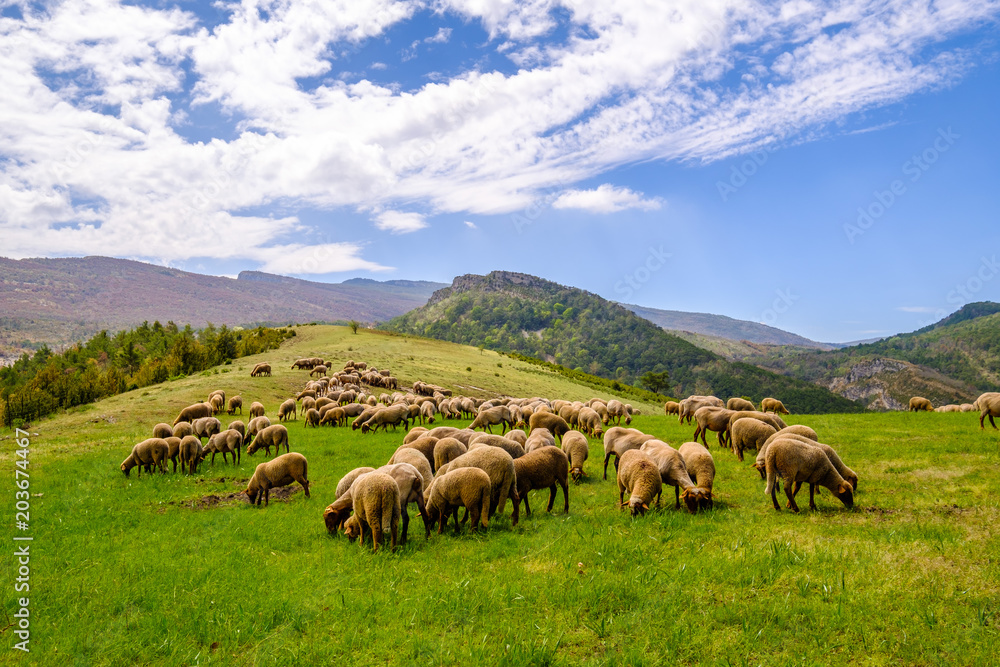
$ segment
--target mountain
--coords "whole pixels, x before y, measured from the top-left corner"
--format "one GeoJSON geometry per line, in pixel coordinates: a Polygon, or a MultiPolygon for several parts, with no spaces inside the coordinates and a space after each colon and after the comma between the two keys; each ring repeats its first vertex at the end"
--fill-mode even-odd
{"type": "Polygon", "coordinates": [[[766,325],[719,315],[655,309],[631,304],[622,304],[625,308],[671,332],[686,332],[735,341],[774,345],[787,345],[823,349],[834,349],[833,345],[816,342],[801,336],[766,325]]]}
{"type": "Polygon", "coordinates": [[[237,279],[202,275],[134,261],[103,257],[12,260],[0,257],[0,353],[10,356],[43,343],[55,347],[86,338],[103,329],[120,330],[140,325],[143,321],[170,321],[200,327],[207,323],[235,325],[321,321],[331,322],[355,319],[366,323],[387,320],[423,304],[443,284],[430,282],[354,280],[339,284],[318,283],[258,272],[242,272],[237,279]]]}
{"type": "Polygon", "coordinates": [[[734,363],[671,334],[620,305],[583,290],[570,288],[526,274],[498,271],[485,276],[467,275],[456,277],[452,285],[434,293],[427,304],[381,325],[387,330],[477,346],[505,352],[517,352],[607,378],[633,383],[646,372],[668,372],[671,391],[678,394],[713,393],[723,397],[746,396],[758,401],[765,396],[779,396],[793,412],[848,412],[860,410],[859,405],[810,383],[785,377],[745,363],[734,363]]]}

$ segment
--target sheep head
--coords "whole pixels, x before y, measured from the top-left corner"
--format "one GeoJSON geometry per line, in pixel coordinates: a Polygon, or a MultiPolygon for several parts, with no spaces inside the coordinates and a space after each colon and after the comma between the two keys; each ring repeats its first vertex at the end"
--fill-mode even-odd
{"type": "Polygon", "coordinates": [[[574,482],[579,482],[584,475],[582,467],[573,467],[570,472],[574,482]]]}
{"type": "Polygon", "coordinates": [[[693,487],[683,491],[680,497],[685,503],[689,512],[695,513],[700,509],[710,509],[713,507],[712,494],[706,489],[697,487],[693,487]]]}
{"type": "Polygon", "coordinates": [[[649,508],[647,503],[643,502],[638,498],[632,498],[629,502],[630,511],[633,517],[644,515],[649,508]]]}
{"type": "Polygon", "coordinates": [[[247,487],[244,492],[248,497],[251,505],[255,504],[255,502],[259,493],[259,490],[251,485],[247,487]]]}
{"type": "Polygon", "coordinates": [[[360,523],[356,515],[352,515],[345,523],[343,529],[345,535],[352,542],[360,536],[361,536],[362,531],[360,523]]]}
{"type": "Polygon", "coordinates": [[[853,509],[853,489],[848,482],[844,481],[839,485],[835,494],[838,499],[849,509],[853,509]]]}

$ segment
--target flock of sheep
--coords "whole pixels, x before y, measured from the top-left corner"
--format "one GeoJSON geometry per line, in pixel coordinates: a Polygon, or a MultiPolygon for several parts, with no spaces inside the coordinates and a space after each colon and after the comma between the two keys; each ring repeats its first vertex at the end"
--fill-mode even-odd
{"type": "MultiPolygon", "coordinates": [[[[591,438],[604,441],[604,480],[609,462],[614,458],[620,506],[639,516],[659,501],[664,486],[675,487],[675,508],[683,501],[690,512],[712,508],[716,465],[707,447],[706,432],[716,431],[719,444],[742,460],[744,450],[757,450],[755,465],[777,510],[778,477],[784,480],[787,506],[798,512],[795,496],[803,482],[810,485],[810,507],[815,509],[815,485],[825,486],[850,509],[859,477],[808,426],[787,426],[778,414],[789,414],[780,401],[766,398],[758,409],[746,399],[732,398],[725,404],[715,396],[694,396],[664,405],[666,413],[696,427],[693,438],[676,449],[656,437],[629,426],[635,411],[622,401],[593,399],[584,403],[538,397],[483,399],[455,395],[440,386],[414,381],[411,392],[369,393],[363,386],[385,388],[398,385],[390,372],[352,361],[328,376],[330,365],[320,358],[298,359],[292,368],[308,369],[312,377],[301,392],[281,403],[273,425],[260,402],[250,404],[248,425],[236,419],[223,431],[217,413],[242,414],[243,398],[215,390],[206,401],[183,408],[172,424],[155,424],[152,437],[137,444],[120,467],[127,476],[132,468],[148,472],[155,466],[165,473],[168,460],[193,474],[202,460],[220,454],[238,464],[244,446],[249,456],[262,449],[271,459],[257,465],[245,491],[251,503],[269,502],[270,489],[299,482],[309,497],[308,462],[302,454],[290,451],[288,430],[283,422],[303,416],[304,427],[347,426],[364,434],[401,427],[408,432],[386,465],[379,468],[361,467],[349,471],[338,484],[334,501],[324,510],[324,523],[331,534],[342,531],[352,540],[370,535],[374,550],[388,537],[393,548],[407,537],[409,503],[415,503],[428,537],[435,525],[441,534],[452,517],[456,531],[469,519],[473,530],[484,527],[512,501],[512,525],[519,523],[521,502],[530,515],[529,491],[549,489],[547,511],[551,511],[561,487],[565,512],[569,511],[569,477],[578,482],[583,476],[591,438]],[[468,427],[433,426],[437,414],[450,419],[472,419],[468,427]],[[467,510],[460,524],[459,509],[467,510]]],[[[258,363],[251,375],[270,375],[270,365],[258,363]]]]}
{"type": "Polygon", "coordinates": [[[922,397],[913,397],[909,400],[908,411],[961,412],[980,412],[980,427],[984,430],[984,420],[988,417],[991,424],[995,429],[997,428],[994,418],[1000,416],[1000,392],[985,392],[974,403],[954,404],[943,405],[936,408],[932,405],[931,401],[922,397]]]}

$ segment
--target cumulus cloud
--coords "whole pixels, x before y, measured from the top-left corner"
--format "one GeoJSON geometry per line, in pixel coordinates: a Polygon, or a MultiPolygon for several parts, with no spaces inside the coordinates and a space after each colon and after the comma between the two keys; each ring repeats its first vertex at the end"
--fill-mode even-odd
{"type": "Polygon", "coordinates": [[[375,224],[378,229],[384,230],[396,234],[401,234],[414,232],[428,227],[425,217],[421,214],[413,212],[403,212],[390,210],[381,212],[375,216],[375,224]]]}
{"type": "Polygon", "coordinates": [[[360,257],[361,247],[350,243],[327,243],[316,245],[283,245],[270,248],[265,252],[258,253],[258,258],[263,261],[262,270],[270,273],[299,275],[306,274],[325,274],[350,271],[385,271],[391,268],[368,261],[360,257]]]}
{"type": "Polygon", "coordinates": [[[612,213],[630,209],[636,209],[648,211],[661,209],[662,201],[656,198],[645,199],[641,194],[624,187],[617,188],[609,184],[603,184],[596,189],[584,190],[568,190],[560,194],[553,202],[552,207],[558,209],[578,209],[593,213],[602,214],[612,213]]]}

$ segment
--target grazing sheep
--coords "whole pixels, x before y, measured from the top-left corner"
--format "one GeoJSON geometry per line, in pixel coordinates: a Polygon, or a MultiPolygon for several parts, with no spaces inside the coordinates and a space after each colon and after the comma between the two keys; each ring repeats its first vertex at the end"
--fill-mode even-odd
{"type": "Polygon", "coordinates": [[[249,412],[251,419],[265,415],[265,409],[262,403],[258,402],[253,402],[250,407],[250,411],[249,412]]]}
{"type": "Polygon", "coordinates": [[[314,427],[318,427],[320,422],[320,415],[319,411],[313,408],[309,408],[305,413],[304,422],[304,427],[312,426],[314,427]]]}
{"type": "Polygon", "coordinates": [[[238,431],[245,440],[246,432],[246,428],[244,424],[241,420],[234,420],[227,425],[229,429],[238,431]]]}
{"type": "Polygon", "coordinates": [[[304,358],[296,360],[292,365],[290,369],[310,369],[314,366],[313,362],[311,358],[304,358]]]}
{"type": "Polygon", "coordinates": [[[668,415],[675,414],[679,414],[680,406],[678,402],[674,401],[667,401],[664,405],[665,415],[670,416],[668,415]]]}
{"type": "Polygon", "coordinates": [[[970,403],[964,403],[959,406],[961,412],[971,412],[976,410],[975,406],[970,403]]]}
{"type": "Polygon", "coordinates": [[[223,397],[219,395],[214,395],[209,398],[208,402],[212,408],[212,414],[215,415],[221,413],[225,406],[225,402],[223,397]]]}
{"type": "Polygon", "coordinates": [[[731,397],[726,404],[727,409],[735,411],[747,410],[751,411],[755,411],[756,409],[752,402],[741,397],[731,397]]]}
{"type": "Polygon", "coordinates": [[[316,404],[317,400],[313,397],[308,396],[301,398],[300,412],[304,414],[311,409],[315,409],[319,412],[319,409],[316,404]]]}
{"type": "Polygon", "coordinates": [[[696,485],[695,489],[688,489],[681,495],[692,512],[692,503],[699,509],[713,509],[713,488],[716,471],[713,458],[707,449],[698,443],[694,442],[686,442],[678,450],[684,461],[689,476],[696,485]]]}
{"type": "Polygon", "coordinates": [[[921,397],[914,396],[909,401],[909,412],[918,411],[932,411],[933,409],[932,403],[928,399],[921,397]]]}
{"type": "Polygon", "coordinates": [[[228,403],[227,414],[235,415],[237,408],[242,416],[242,408],[243,402],[241,396],[237,395],[229,399],[228,403]]]}
{"type": "Polygon", "coordinates": [[[262,495],[266,506],[269,504],[269,492],[271,488],[283,487],[297,481],[304,489],[306,498],[310,498],[308,475],[307,477],[308,464],[306,458],[298,452],[284,454],[257,466],[245,492],[249,498],[251,505],[255,504],[259,506],[262,495]]]}
{"type": "Polygon", "coordinates": [[[601,415],[592,408],[584,407],[579,411],[577,423],[579,429],[595,439],[601,439],[603,435],[603,423],[601,415]]]}
{"type": "Polygon", "coordinates": [[[940,406],[934,409],[934,412],[962,412],[960,405],[955,404],[946,405],[940,406]]]}
{"type": "Polygon", "coordinates": [[[434,470],[438,469],[444,465],[464,454],[468,451],[468,447],[463,443],[455,438],[445,437],[437,441],[434,446],[433,454],[434,470]]]}
{"type": "Polygon", "coordinates": [[[726,430],[724,443],[731,447],[732,437],[731,427],[734,422],[742,418],[753,418],[769,425],[777,431],[786,428],[787,424],[779,417],[775,414],[766,413],[758,411],[733,411],[729,417],[729,423],[726,430]]]}
{"type": "Polygon", "coordinates": [[[345,533],[351,541],[360,537],[359,545],[364,546],[364,535],[367,530],[372,535],[373,552],[377,552],[385,533],[389,533],[391,540],[391,550],[396,548],[401,508],[398,485],[390,475],[376,471],[363,475],[356,480],[350,489],[354,505],[354,514],[345,522],[345,533]]]}
{"type": "Polygon", "coordinates": [[[172,424],[174,426],[182,422],[192,422],[199,418],[213,416],[213,409],[211,405],[207,403],[198,403],[189,406],[181,410],[177,417],[172,424]]]}
{"type": "Polygon", "coordinates": [[[549,503],[546,511],[551,512],[557,493],[557,484],[562,487],[565,503],[564,512],[569,513],[568,486],[568,476],[569,464],[567,455],[559,448],[553,446],[541,448],[514,460],[517,494],[515,504],[523,500],[526,514],[530,516],[531,512],[528,500],[528,491],[548,488],[550,492],[549,503]]]}
{"type": "Polygon", "coordinates": [[[726,432],[729,426],[729,420],[734,411],[723,408],[711,406],[704,406],[695,411],[694,416],[697,426],[692,440],[697,441],[700,433],[702,442],[707,447],[706,434],[709,430],[717,432],[718,441],[721,448],[726,446],[726,432]]]}
{"type": "Polygon", "coordinates": [[[400,404],[386,407],[381,407],[374,412],[369,420],[361,424],[361,429],[362,433],[375,432],[381,427],[386,432],[391,425],[394,431],[400,423],[404,428],[409,428],[409,411],[407,406],[400,404]]]}
{"type": "MultiPolygon", "coordinates": [[[[404,449],[411,449],[419,452],[427,461],[432,470],[436,469],[434,454],[435,449],[438,439],[430,436],[425,436],[409,443],[401,445],[397,448],[397,452],[404,449]]],[[[394,463],[390,458],[389,464],[394,463]]]]}
{"type": "Polygon", "coordinates": [[[270,456],[270,450],[271,446],[275,447],[275,456],[277,457],[280,452],[280,448],[283,444],[288,454],[289,450],[288,432],[286,427],[281,424],[275,424],[262,429],[256,435],[247,448],[248,455],[252,455],[263,447],[267,456],[270,456]]]}
{"type": "Polygon", "coordinates": [[[465,507],[471,520],[471,531],[475,532],[480,525],[483,529],[488,528],[488,520],[490,515],[491,493],[491,481],[487,472],[475,467],[469,467],[453,470],[444,475],[436,477],[425,493],[425,504],[429,521],[428,529],[438,522],[438,535],[443,533],[450,515],[454,515],[455,533],[460,531],[458,513],[459,507],[465,507]]]}
{"type": "Polygon", "coordinates": [[[172,461],[173,465],[172,472],[176,473],[181,440],[182,439],[172,436],[163,438],[168,445],[168,449],[167,460],[172,461]]]}
{"type": "Polygon", "coordinates": [[[212,454],[211,460],[211,464],[214,465],[214,458],[216,453],[221,453],[225,462],[227,462],[227,453],[232,454],[234,466],[238,464],[241,456],[241,445],[244,437],[237,431],[230,429],[221,432],[210,437],[207,445],[203,451],[203,457],[210,453],[212,454]]]}
{"type": "Polygon", "coordinates": [[[391,465],[402,463],[408,463],[417,469],[424,481],[424,489],[429,488],[434,478],[434,473],[431,465],[423,454],[416,449],[401,447],[394,454],[391,458],[388,464],[391,465]]]}
{"type": "Polygon", "coordinates": [[[193,429],[193,433],[196,437],[203,438],[209,438],[221,431],[221,423],[216,417],[203,417],[194,421],[192,425],[193,429]]]}
{"type": "MultiPolygon", "coordinates": [[[[406,444],[422,437],[429,433],[428,429],[422,426],[413,426],[404,438],[403,443],[406,444]]],[[[450,437],[442,431],[442,435],[435,436],[439,438],[450,437]]],[[[446,429],[452,427],[437,427],[446,429]]],[[[453,429],[456,431],[459,429],[453,429]]]]}
{"type": "Polygon", "coordinates": [[[992,427],[997,428],[993,417],[1000,417],[1000,393],[996,392],[988,392],[981,395],[974,404],[980,412],[980,422],[981,430],[984,430],[984,419],[988,417],[992,427]]]}
{"type": "Polygon", "coordinates": [[[394,479],[399,490],[400,506],[402,525],[400,544],[405,544],[407,538],[409,521],[408,506],[411,502],[416,503],[418,512],[422,519],[425,527],[425,537],[429,537],[431,523],[425,507],[424,484],[423,477],[415,467],[407,463],[399,463],[382,466],[376,472],[388,474],[394,479]]]}
{"type": "Polygon", "coordinates": [[[159,466],[161,473],[165,474],[166,470],[164,462],[167,458],[169,450],[167,442],[161,438],[149,438],[135,445],[130,454],[120,465],[121,470],[127,478],[132,467],[138,467],[137,476],[141,478],[142,466],[159,466]]]}
{"type": "Polygon", "coordinates": [[[197,472],[197,467],[203,457],[203,448],[200,440],[192,435],[188,435],[181,439],[180,444],[180,449],[181,469],[184,473],[186,468],[187,474],[193,474],[197,472]]]}
{"type": "Polygon", "coordinates": [[[744,417],[733,422],[731,429],[732,438],[730,443],[733,453],[737,455],[740,461],[744,460],[743,450],[752,448],[759,451],[768,437],[777,432],[772,426],[756,419],[744,417]]]}
{"type": "Polygon", "coordinates": [[[514,461],[506,451],[496,447],[481,447],[462,455],[438,469],[438,475],[443,475],[450,471],[469,467],[478,468],[486,472],[491,481],[491,499],[489,517],[504,510],[508,497],[514,501],[512,517],[512,525],[516,526],[519,519],[519,506],[517,502],[516,479],[514,461]]]}
{"type": "Polygon", "coordinates": [[[324,365],[317,365],[310,371],[310,376],[320,375],[318,376],[326,376],[328,368],[324,365]]]}
{"type": "MultiPolygon", "coordinates": [[[[821,449],[827,456],[831,463],[837,471],[851,486],[855,494],[858,490],[859,479],[857,473],[847,466],[840,457],[834,448],[827,444],[821,443],[805,436],[792,433],[786,433],[780,436],[781,439],[792,439],[803,443],[803,444],[821,449]]],[[[797,493],[800,482],[792,493],[797,493]]]]}
{"type": "Polygon", "coordinates": [[[338,482],[335,493],[335,498],[339,498],[349,491],[350,488],[353,483],[360,475],[375,471],[375,468],[369,467],[360,467],[354,469],[349,472],[338,482]]]}
{"type": "Polygon", "coordinates": [[[816,432],[809,427],[802,425],[792,425],[780,430],[773,434],[759,447],[755,462],[753,465],[760,473],[761,479],[765,479],[765,467],[766,451],[772,442],[780,437],[792,435],[801,436],[809,439],[818,442],[818,436],[816,432]]]}
{"type": "Polygon", "coordinates": [[[563,434],[570,430],[568,423],[563,419],[555,414],[544,412],[536,412],[529,418],[529,435],[537,428],[547,428],[561,443],[563,434]]]}
{"type": "Polygon", "coordinates": [[[637,449],[646,441],[655,438],[655,436],[646,434],[636,429],[621,427],[612,427],[604,434],[604,480],[607,480],[607,468],[611,457],[615,456],[615,469],[618,470],[621,456],[627,451],[637,449]]]}
{"type": "Polygon", "coordinates": [[[267,416],[261,416],[251,419],[244,436],[244,444],[248,444],[260,431],[272,424],[267,416]]]}
{"type": "Polygon", "coordinates": [[[294,421],[297,417],[296,408],[297,410],[296,399],[290,397],[279,406],[278,417],[279,422],[285,421],[289,420],[289,415],[291,415],[290,419],[294,421]]]}
{"type": "Polygon", "coordinates": [[[680,509],[680,501],[682,497],[692,513],[697,510],[700,493],[687,493],[695,489],[695,484],[691,479],[686,467],[683,456],[666,442],[656,439],[652,439],[644,442],[639,450],[651,459],[659,471],[661,483],[674,487],[675,491],[675,509],[680,509]]]}
{"type": "Polygon", "coordinates": [[[849,509],[853,508],[853,488],[837,471],[825,452],[821,449],[790,438],[778,438],[768,447],[765,461],[767,480],[765,493],[770,495],[775,510],[781,510],[777,500],[775,483],[778,477],[785,479],[785,489],[789,508],[796,512],[800,511],[794,499],[798,483],[805,482],[810,484],[810,509],[815,510],[814,491],[816,484],[826,487],[849,509]]]}
{"type": "Polygon", "coordinates": [[[503,436],[518,443],[522,445],[522,447],[526,447],[528,435],[521,429],[512,429],[503,436]]]}
{"type": "Polygon", "coordinates": [[[562,448],[568,457],[572,479],[578,483],[585,474],[583,469],[583,465],[589,456],[589,444],[586,436],[578,431],[569,431],[564,436],[562,444],[562,448]]]}
{"type": "Polygon", "coordinates": [[[193,435],[194,431],[193,426],[190,422],[182,422],[174,425],[172,435],[175,437],[183,438],[190,435],[193,435]]]}
{"type": "Polygon", "coordinates": [[[555,446],[556,440],[552,433],[546,428],[536,428],[527,438],[524,447],[526,453],[545,446],[555,446]]]}
{"type": "Polygon", "coordinates": [[[432,401],[426,401],[420,405],[419,414],[421,420],[427,423],[434,423],[435,420],[436,408],[432,401]]]}
{"type": "Polygon", "coordinates": [[[251,377],[266,376],[271,376],[272,373],[270,364],[263,362],[256,364],[250,373],[251,377]]]}
{"type": "Polygon", "coordinates": [[[649,456],[638,450],[634,449],[625,452],[621,457],[621,463],[617,473],[617,480],[620,498],[619,503],[622,508],[628,506],[633,517],[644,514],[648,509],[654,498],[659,499],[662,491],[661,475],[656,465],[649,456]],[[627,491],[630,495],[628,503],[624,503],[624,495],[627,491]]]}
{"type": "Polygon", "coordinates": [[[329,424],[337,427],[346,425],[347,417],[345,410],[338,406],[334,405],[330,405],[320,412],[320,418],[319,425],[329,424]]]}
{"type": "Polygon", "coordinates": [[[174,437],[174,429],[169,424],[163,423],[157,423],[153,428],[152,437],[164,439],[168,437],[174,437]]]}
{"type": "Polygon", "coordinates": [[[479,429],[485,429],[488,433],[492,434],[491,426],[501,425],[501,433],[505,433],[507,429],[513,427],[513,423],[509,409],[505,406],[497,406],[479,412],[476,417],[468,428],[472,430],[479,429]]]}
{"type": "Polygon", "coordinates": [[[724,407],[722,400],[714,396],[709,396],[693,395],[679,402],[678,414],[680,423],[686,422],[690,424],[695,413],[698,408],[707,406],[724,407]]]}
{"type": "MultiPolygon", "coordinates": [[[[779,414],[790,414],[781,401],[774,398],[764,398],[761,402],[761,412],[773,412],[779,414]]],[[[754,410],[751,406],[750,410],[754,410]]]]}
{"type": "Polygon", "coordinates": [[[525,449],[518,443],[502,436],[489,434],[479,434],[471,440],[468,449],[471,450],[483,446],[489,446],[502,448],[515,459],[522,457],[525,453],[525,449]]]}
{"type": "Polygon", "coordinates": [[[616,425],[620,424],[622,417],[626,418],[626,424],[631,423],[631,416],[622,402],[615,399],[607,401],[607,409],[608,421],[609,425],[613,420],[616,425]]]}

